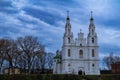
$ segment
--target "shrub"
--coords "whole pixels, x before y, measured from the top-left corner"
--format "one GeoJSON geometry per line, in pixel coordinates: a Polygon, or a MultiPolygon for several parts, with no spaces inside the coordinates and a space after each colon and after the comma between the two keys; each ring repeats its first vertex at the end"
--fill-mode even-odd
{"type": "Polygon", "coordinates": [[[101,70],[100,73],[103,74],[111,74],[113,72],[110,70],[101,70]]]}

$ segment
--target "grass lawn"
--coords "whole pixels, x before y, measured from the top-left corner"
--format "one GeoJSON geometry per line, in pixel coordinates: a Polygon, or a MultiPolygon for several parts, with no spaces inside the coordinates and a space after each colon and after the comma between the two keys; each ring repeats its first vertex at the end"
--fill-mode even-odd
{"type": "Polygon", "coordinates": [[[50,74],[37,74],[39,75],[35,74],[31,74],[33,75],[0,75],[0,80],[120,80],[120,74],[105,74],[97,76],[98,75],[85,75],[87,76],[74,75],[70,74],[72,75],[62,74],[58,74],[60,75],[56,74],[57,75],[50,74]]]}

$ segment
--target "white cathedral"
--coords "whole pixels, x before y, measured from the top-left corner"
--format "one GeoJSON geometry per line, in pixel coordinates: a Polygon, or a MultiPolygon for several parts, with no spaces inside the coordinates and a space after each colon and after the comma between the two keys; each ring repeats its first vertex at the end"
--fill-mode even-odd
{"type": "Polygon", "coordinates": [[[88,39],[84,38],[84,33],[81,32],[81,30],[78,34],[78,39],[77,37],[74,41],[73,34],[72,30],[71,32],[71,27],[69,15],[67,15],[65,28],[65,32],[63,37],[63,41],[62,50],[60,51],[56,51],[56,56],[54,57],[53,70],[53,74],[78,74],[80,71],[82,75],[100,75],[99,62],[98,46],[97,33],[95,31],[94,19],[93,19],[92,15],[91,15],[89,27],[89,31],[87,37],[87,38],[88,39]]]}

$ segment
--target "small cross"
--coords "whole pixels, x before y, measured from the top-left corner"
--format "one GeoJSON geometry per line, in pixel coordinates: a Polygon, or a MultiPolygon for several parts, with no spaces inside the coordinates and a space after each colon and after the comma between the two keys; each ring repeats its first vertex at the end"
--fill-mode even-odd
{"type": "Polygon", "coordinates": [[[80,34],[82,31],[82,29],[80,29],[80,34]]]}
{"type": "Polygon", "coordinates": [[[67,10],[67,16],[69,16],[69,10],[67,10]]]}
{"type": "Polygon", "coordinates": [[[91,11],[91,16],[92,18],[93,11],[91,11]]]}

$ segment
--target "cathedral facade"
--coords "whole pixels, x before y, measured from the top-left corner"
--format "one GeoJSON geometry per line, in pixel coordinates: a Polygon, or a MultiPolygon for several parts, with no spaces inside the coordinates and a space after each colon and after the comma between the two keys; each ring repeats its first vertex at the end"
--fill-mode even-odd
{"type": "Polygon", "coordinates": [[[71,25],[69,15],[67,15],[65,27],[65,32],[63,36],[63,41],[62,50],[60,51],[56,51],[56,56],[54,57],[53,70],[53,74],[78,74],[80,73],[84,75],[98,75],[100,74],[99,63],[98,45],[97,34],[95,30],[94,20],[92,16],[93,15],[91,15],[89,27],[89,31],[87,37],[88,38],[84,38],[84,33],[81,32],[81,30],[78,34],[78,39],[77,37],[74,41],[73,34],[73,32],[71,30],[71,25]]]}

